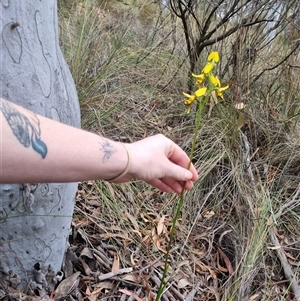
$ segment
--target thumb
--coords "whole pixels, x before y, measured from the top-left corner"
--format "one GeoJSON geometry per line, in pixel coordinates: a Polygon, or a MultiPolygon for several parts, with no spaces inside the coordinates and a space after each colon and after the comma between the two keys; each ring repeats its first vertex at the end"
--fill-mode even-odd
{"type": "Polygon", "coordinates": [[[169,168],[166,168],[165,171],[165,177],[173,178],[174,179],[178,181],[187,181],[192,179],[193,175],[191,171],[186,168],[180,166],[173,163],[170,164],[170,161],[168,161],[169,165],[169,168]]]}

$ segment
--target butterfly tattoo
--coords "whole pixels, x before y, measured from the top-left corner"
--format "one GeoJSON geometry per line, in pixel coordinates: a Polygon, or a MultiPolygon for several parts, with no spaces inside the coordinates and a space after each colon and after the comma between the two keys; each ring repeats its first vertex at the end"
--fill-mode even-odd
{"type": "Polygon", "coordinates": [[[18,111],[15,107],[8,102],[0,99],[0,110],[2,112],[14,134],[20,143],[27,148],[31,146],[38,153],[44,158],[46,157],[47,153],[47,147],[45,143],[41,139],[41,135],[40,124],[39,120],[35,114],[29,111],[28,112],[28,117],[18,111]]]}

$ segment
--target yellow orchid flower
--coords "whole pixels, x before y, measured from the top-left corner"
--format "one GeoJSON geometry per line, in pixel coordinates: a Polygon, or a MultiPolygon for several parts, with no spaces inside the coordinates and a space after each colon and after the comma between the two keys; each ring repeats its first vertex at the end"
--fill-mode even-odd
{"type": "Polygon", "coordinates": [[[205,74],[207,74],[212,71],[213,67],[213,64],[211,63],[207,63],[205,67],[203,68],[202,72],[205,74]]]}
{"type": "Polygon", "coordinates": [[[216,91],[217,96],[221,98],[221,99],[225,99],[223,97],[223,91],[227,90],[229,87],[229,85],[225,85],[227,86],[221,87],[218,89],[216,91]]]}
{"type": "Polygon", "coordinates": [[[210,53],[207,60],[208,62],[215,61],[213,62],[218,63],[220,59],[219,55],[217,51],[214,51],[210,53]]]}
{"type": "Polygon", "coordinates": [[[216,87],[220,88],[221,86],[221,84],[219,79],[216,75],[215,77],[212,73],[209,78],[212,84],[216,87]]]}
{"type": "Polygon", "coordinates": [[[187,98],[184,102],[185,105],[190,105],[195,101],[196,97],[195,95],[191,95],[187,93],[183,92],[183,95],[187,98]]]}
{"type": "Polygon", "coordinates": [[[197,79],[196,82],[196,84],[200,85],[201,84],[202,84],[205,79],[205,74],[203,74],[203,73],[199,75],[192,73],[192,76],[197,79]]]}
{"type": "Polygon", "coordinates": [[[192,105],[186,105],[185,113],[186,112],[188,115],[191,111],[191,109],[192,105]]]}
{"type": "Polygon", "coordinates": [[[203,88],[199,88],[196,92],[195,90],[195,96],[198,97],[204,96],[207,90],[207,88],[205,87],[201,87],[203,88]]]}

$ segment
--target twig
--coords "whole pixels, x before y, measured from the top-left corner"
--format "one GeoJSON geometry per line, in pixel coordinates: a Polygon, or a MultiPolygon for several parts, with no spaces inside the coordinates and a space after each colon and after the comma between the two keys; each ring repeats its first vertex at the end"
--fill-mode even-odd
{"type": "Polygon", "coordinates": [[[176,300],[179,300],[184,301],[184,297],[174,286],[170,285],[169,288],[176,296],[176,300]]]}
{"type": "Polygon", "coordinates": [[[102,264],[106,269],[110,270],[111,269],[111,265],[109,265],[105,262],[107,261],[104,261],[101,257],[94,253],[94,255],[98,262],[102,264]]]}
{"type": "Polygon", "coordinates": [[[289,206],[290,207],[296,203],[299,203],[299,197],[298,199],[300,192],[300,183],[299,185],[296,192],[291,200],[285,204],[281,206],[277,213],[273,216],[274,220],[278,219],[282,216],[281,215],[285,214],[285,209],[286,211],[290,210],[289,206]]]}
{"type": "Polygon", "coordinates": [[[270,229],[271,240],[272,242],[276,248],[277,255],[281,263],[282,267],[284,271],[285,277],[290,283],[290,286],[291,290],[295,296],[295,300],[298,301],[300,300],[300,288],[297,282],[297,280],[294,273],[293,272],[285,254],[280,244],[274,231],[274,229],[270,229]]]}
{"type": "Polygon", "coordinates": [[[126,268],[120,269],[118,271],[106,273],[106,274],[101,275],[98,277],[99,281],[102,281],[113,277],[119,275],[132,272],[133,270],[133,269],[131,266],[130,268],[126,268]]]}
{"type": "Polygon", "coordinates": [[[95,252],[98,255],[107,266],[111,266],[112,264],[112,260],[109,258],[107,256],[103,249],[99,246],[98,245],[96,250],[94,247],[93,252],[95,256],[95,252]]]}
{"type": "Polygon", "coordinates": [[[251,166],[250,146],[250,145],[246,135],[241,131],[239,131],[239,133],[244,143],[245,152],[244,154],[244,158],[247,172],[249,176],[252,186],[255,187],[255,181],[253,173],[251,166]]]}

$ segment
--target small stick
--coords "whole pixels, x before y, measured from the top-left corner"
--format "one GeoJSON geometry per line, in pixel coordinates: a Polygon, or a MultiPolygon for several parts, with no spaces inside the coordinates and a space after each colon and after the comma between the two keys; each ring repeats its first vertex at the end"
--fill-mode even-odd
{"type": "Polygon", "coordinates": [[[285,204],[280,207],[280,208],[273,218],[275,220],[279,218],[285,213],[284,210],[286,211],[290,210],[290,207],[296,203],[299,203],[299,197],[298,199],[300,192],[300,185],[299,185],[296,192],[291,200],[285,204]]]}
{"type": "Polygon", "coordinates": [[[120,269],[118,271],[106,273],[107,274],[103,274],[98,277],[99,281],[102,281],[113,277],[119,275],[132,272],[133,270],[133,269],[131,266],[130,268],[126,268],[120,269]]]}
{"type": "Polygon", "coordinates": [[[298,301],[300,300],[300,288],[297,283],[297,280],[294,273],[293,272],[285,254],[283,250],[273,229],[271,229],[270,233],[272,242],[276,248],[277,255],[281,263],[286,279],[290,282],[290,286],[291,290],[295,296],[295,300],[298,301]]]}

